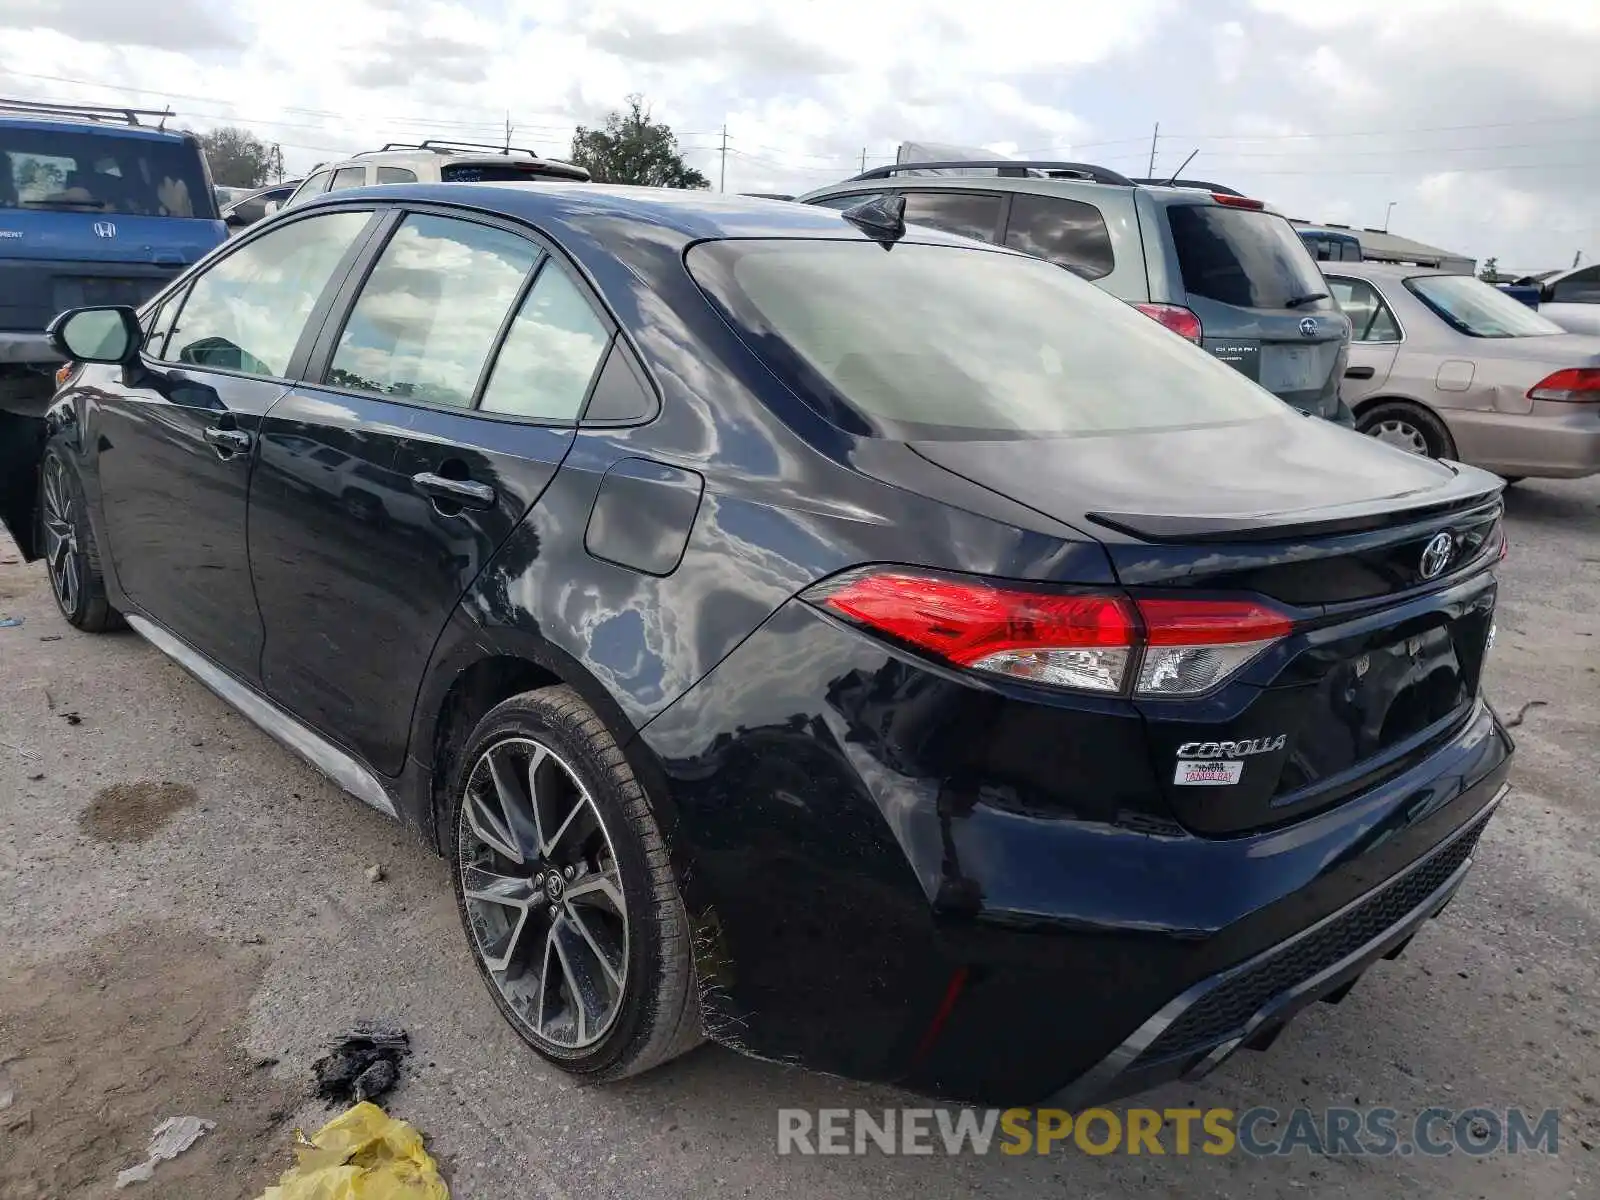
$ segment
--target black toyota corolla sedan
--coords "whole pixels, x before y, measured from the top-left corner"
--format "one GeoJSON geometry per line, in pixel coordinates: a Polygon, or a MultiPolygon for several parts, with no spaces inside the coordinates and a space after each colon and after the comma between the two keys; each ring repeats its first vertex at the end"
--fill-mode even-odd
{"type": "Polygon", "coordinates": [[[749,198],[545,183],[390,187],[339,192],[272,218],[214,252],[142,309],[76,309],[52,327],[65,364],[39,458],[38,512],[8,514],[25,550],[44,559],[65,619],[90,633],[125,623],[362,800],[410,825],[449,859],[466,937],[495,1005],[536,1052],[580,1078],[610,1079],[642,1071],[709,1037],[751,1054],[966,1100],[1076,1104],[1210,1069],[1239,1047],[1263,1047],[1309,1001],[1339,999],[1376,960],[1393,956],[1456,892],[1505,782],[1512,744],[1480,691],[1504,546],[1497,477],[1419,458],[1304,416],[1127,306],[1046,262],[903,223],[889,203],[845,214],[749,198]]]}

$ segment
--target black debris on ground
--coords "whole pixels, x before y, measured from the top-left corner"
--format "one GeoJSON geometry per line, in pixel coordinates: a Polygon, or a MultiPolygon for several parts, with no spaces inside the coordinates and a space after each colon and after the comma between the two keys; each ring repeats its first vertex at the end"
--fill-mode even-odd
{"type": "Polygon", "coordinates": [[[365,1100],[376,1101],[391,1091],[398,1081],[400,1060],[410,1053],[409,1036],[404,1030],[370,1027],[354,1029],[334,1043],[328,1055],[315,1061],[313,1067],[316,1080],[315,1095],[333,1107],[347,1105],[365,1100]]]}

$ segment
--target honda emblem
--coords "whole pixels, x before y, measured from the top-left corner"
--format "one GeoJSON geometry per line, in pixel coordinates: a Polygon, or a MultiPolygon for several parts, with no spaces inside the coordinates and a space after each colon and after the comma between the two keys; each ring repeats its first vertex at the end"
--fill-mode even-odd
{"type": "Polygon", "coordinates": [[[99,237],[105,239],[115,238],[116,234],[116,227],[114,223],[107,221],[95,222],[93,226],[94,233],[99,237]]]}

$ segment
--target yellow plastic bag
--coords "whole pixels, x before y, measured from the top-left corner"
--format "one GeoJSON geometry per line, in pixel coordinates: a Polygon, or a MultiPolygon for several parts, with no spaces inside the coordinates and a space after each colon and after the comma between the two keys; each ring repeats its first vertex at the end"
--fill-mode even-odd
{"type": "Polygon", "coordinates": [[[425,1151],[421,1134],[404,1121],[391,1117],[371,1102],[361,1102],[327,1124],[315,1135],[311,1145],[296,1146],[297,1166],[284,1174],[278,1185],[268,1188],[258,1200],[448,1200],[448,1191],[431,1156],[425,1151]]]}

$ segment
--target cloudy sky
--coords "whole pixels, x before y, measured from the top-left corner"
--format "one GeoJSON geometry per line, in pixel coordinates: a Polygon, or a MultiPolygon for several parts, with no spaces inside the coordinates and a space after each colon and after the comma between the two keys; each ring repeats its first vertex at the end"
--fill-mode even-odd
{"type": "Polygon", "coordinates": [[[8,0],[0,9],[0,95],[173,106],[193,128],[237,122],[282,145],[291,169],[391,140],[499,138],[509,110],[517,144],[562,153],[576,124],[595,124],[634,91],[678,131],[689,158],[716,183],[727,126],[726,189],[804,191],[890,159],[902,139],[984,145],[1005,153],[1080,159],[1143,175],[1157,121],[1156,169],[1175,170],[1191,149],[1200,151],[1187,173],[1229,183],[1297,217],[1379,227],[1392,200],[1391,230],[1520,270],[1553,267],[1600,253],[1600,0],[1115,0],[1019,0],[993,7],[964,0],[746,0],[741,5],[637,0],[164,0],[157,11],[122,0],[8,0]]]}

